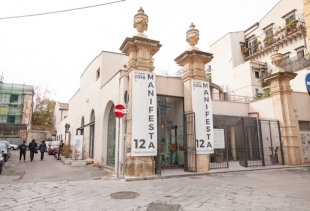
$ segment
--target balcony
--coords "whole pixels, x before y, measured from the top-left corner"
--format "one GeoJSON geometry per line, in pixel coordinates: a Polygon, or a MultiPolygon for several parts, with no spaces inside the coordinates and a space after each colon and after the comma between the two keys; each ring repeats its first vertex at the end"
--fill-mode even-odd
{"type": "Polygon", "coordinates": [[[297,38],[302,39],[302,36],[304,36],[304,27],[302,23],[298,23],[300,24],[290,28],[284,28],[275,32],[275,34],[274,34],[269,37],[265,37],[263,43],[259,42],[258,41],[257,45],[251,46],[246,53],[243,53],[246,61],[251,60],[257,60],[262,56],[266,55],[272,52],[274,47],[283,48],[283,45],[288,45],[288,44],[293,42],[293,41],[297,42],[297,38]],[[249,55],[249,52],[251,52],[251,55],[249,55]]]}
{"type": "Polygon", "coordinates": [[[280,65],[285,71],[294,72],[310,67],[310,60],[305,59],[303,56],[295,56],[295,57],[283,60],[280,65]]]}

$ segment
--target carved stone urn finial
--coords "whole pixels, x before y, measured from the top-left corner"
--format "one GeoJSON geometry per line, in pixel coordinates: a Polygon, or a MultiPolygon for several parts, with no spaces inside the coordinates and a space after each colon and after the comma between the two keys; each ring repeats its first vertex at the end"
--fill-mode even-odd
{"type": "Polygon", "coordinates": [[[278,47],[274,47],[273,52],[272,56],[271,54],[271,58],[272,64],[276,67],[272,72],[274,73],[279,72],[283,72],[284,70],[284,69],[280,67],[280,63],[282,62],[282,54],[280,53],[278,53],[278,47]]]}
{"type": "Polygon", "coordinates": [[[191,22],[190,28],[186,33],[186,40],[189,44],[191,47],[190,46],[189,50],[200,50],[194,46],[198,43],[199,39],[199,32],[196,28],[195,30],[195,25],[192,23],[191,22]]]}
{"type": "Polygon", "coordinates": [[[139,8],[138,13],[134,16],[134,20],[133,24],[134,28],[136,28],[138,32],[139,33],[135,36],[138,36],[146,38],[148,37],[142,33],[147,30],[148,26],[148,17],[145,13],[144,15],[144,11],[141,6],[140,9],[139,8]]]}

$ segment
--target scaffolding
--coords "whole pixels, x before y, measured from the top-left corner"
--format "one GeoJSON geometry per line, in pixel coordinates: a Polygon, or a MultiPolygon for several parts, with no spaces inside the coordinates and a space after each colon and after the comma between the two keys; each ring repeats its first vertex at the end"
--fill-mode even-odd
{"type": "MultiPolygon", "coordinates": [[[[14,84],[2,83],[2,80],[0,80],[0,124],[14,125],[15,124],[22,124],[24,115],[23,113],[24,107],[24,103],[25,95],[31,95],[31,100],[34,93],[34,87],[29,85],[19,84],[14,84]]],[[[12,138],[13,137],[19,137],[19,130],[15,129],[9,130],[3,130],[3,128],[0,132],[0,137],[4,137],[4,138],[8,137],[12,138]]],[[[30,108],[31,112],[32,114],[32,108],[30,108]]]]}

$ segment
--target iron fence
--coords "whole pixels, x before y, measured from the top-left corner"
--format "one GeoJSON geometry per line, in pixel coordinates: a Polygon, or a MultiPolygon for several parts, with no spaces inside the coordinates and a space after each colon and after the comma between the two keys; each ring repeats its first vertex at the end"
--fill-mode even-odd
{"type": "Polygon", "coordinates": [[[216,94],[212,94],[212,100],[223,101],[235,102],[244,103],[248,103],[254,101],[255,99],[254,97],[244,96],[236,95],[232,95],[225,93],[220,93],[216,94]]]}

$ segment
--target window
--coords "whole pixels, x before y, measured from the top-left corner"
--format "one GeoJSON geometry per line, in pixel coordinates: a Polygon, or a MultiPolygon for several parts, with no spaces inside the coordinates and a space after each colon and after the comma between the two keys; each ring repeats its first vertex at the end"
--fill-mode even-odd
{"type": "Polygon", "coordinates": [[[285,18],[285,21],[286,25],[289,24],[296,19],[295,17],[295,13],[294,13],[289,16],[285,18]]]}
{"type": "Polygon", "coordinates": [[[7,123],[15,123],[15,116],[11,115],[9,115],[7,121],[7,123]]]}
{"type": "Polygon", "coordinates": [[[259,78],[259,71],[255,71],[254,74],[255,72],[255,78],[259,78]]]}
{"type": "Polygon", "coordinates": [[[299,121],[299,129],[302,130],[310,130],[310,122],[308,121],[299,121]]]}
{"type": "Polygon", "coordinates": [[[274,38],[273,35],[273,28],[271,27],[265,30],[265,36],[266,36],[264,41],[267,45],[272,43],[274,38]]]}
{"type": "Polygon", "coordinates": [[[96,81],[100,76],[100,68],[98,68],[96,72],[96,81]]]}
{"type": "Polygon", "coordinates": [[[283,58],[283,62],[285,60],[289,60],[289,55],[284,55],[283,58]]]}
{"type": "Polygon", "coordinates": [[[18,95],[16,94],[11,94],[10,99],[10,103],[15,102],[19,101],[18,100],[18,95]]]}
{"type": "Polygon", "coordinates": [[[304,49],[300,49],[302,50],[298,50],[297,53],[297,57],[299,58],[303,58],[304,56],[304,49]]]}
{"type": "Polygon", "coordinates": [[[249,55],[251,55],[255,53],[256,51],[257,45],[256,47],[257,43],[257,38],[255,38],[253,39],[248,42],[249,55]]]}

